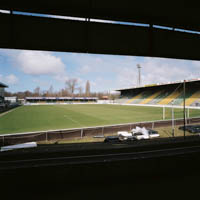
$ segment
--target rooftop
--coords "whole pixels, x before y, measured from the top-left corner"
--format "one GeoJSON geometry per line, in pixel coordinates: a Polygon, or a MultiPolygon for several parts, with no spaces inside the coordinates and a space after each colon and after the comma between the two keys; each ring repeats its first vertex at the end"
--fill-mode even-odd
{"type": "MultiPolygon", "coordinates": [[[[152,87],[161,86],[170,85],[179,84],[184,82],[184,80],[180,80],[182,81],[169,82],[165,83],[157,83],[145,85],[138,87],[138,86],[126,88],[118,89],[116,91],[128,90],[140,88],[152,87]]],[[[196,79],[185,80],[185,82],[199,82],[200,80],[200,78],[196,79]]]]}
{"type": "Polygon", "coordinates": [[[8,87],[8,86],[0,82],[0,87],[3,88],[1,87],[5,88],[8,87]]]}

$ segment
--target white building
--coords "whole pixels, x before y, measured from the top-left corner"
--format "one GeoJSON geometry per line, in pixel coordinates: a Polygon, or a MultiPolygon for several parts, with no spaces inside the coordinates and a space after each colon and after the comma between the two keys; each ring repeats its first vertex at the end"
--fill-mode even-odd
{"type": "Polygon", "coordinates": [[[18,98],[15,96],[11,96],[13,97],[4,97],[5,101],[7,101],[11,104],[17,103],[18,102],[18,98]]]}

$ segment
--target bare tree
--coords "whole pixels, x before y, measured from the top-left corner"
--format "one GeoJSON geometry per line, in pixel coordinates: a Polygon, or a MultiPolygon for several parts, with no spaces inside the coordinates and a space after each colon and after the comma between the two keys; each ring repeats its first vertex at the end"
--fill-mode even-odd
{"type": "Polygon", "coordinates": [[[27,89],[24,93],[25,98],[26,97],[30,97],[33,96],[31,92],[28,90],[27,89]]]}
{"type": "Polygon", "coordinates": [[[81,97],[83,92],[83,90],[81,86],[78,88],[79,94],[80,98],[81,97]]]}
{"type": "Polygon", "coordinates": [[[66,89],[62,89],[61,92],[61,96],[64,97],[69,96],[70,95],[68,90],[66,89]]]}
{"type": "Polygon", "coordinates": [[[53,91],[53,86],[51,85],[48,91],[48,95],[50,96],[54,96],[53,91]]]}
{"type": "Polygon", "coordinates": [[[90,83],[88,79],[86,83],[85,94],[86,96],[90,96],[90,83]]]}
{"type": "Polygon", "coordinates": [[[40,87],[39,86],[35,88],[34,91],[34,96],[40,96],[41,90],[40,92],[40,87]]]}
{"type": "Polygon", "coordinates": [[[66,83],[66,88],[71,95],[73,96],[73,95],[76,89],[77,91],[78,87],[78,80],[76,79],[68,79],[67,81],[66,79],[65,85],[66,83]]]}

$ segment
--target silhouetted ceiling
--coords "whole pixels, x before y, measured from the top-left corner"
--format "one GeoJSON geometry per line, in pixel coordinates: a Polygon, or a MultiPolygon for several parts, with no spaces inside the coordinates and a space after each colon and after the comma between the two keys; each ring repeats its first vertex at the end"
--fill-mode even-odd
{"type": "Polygon", "coordinates": [[[154,24],[180,28],[194,30],[200,30],[200,23],[199,7],[196,1],[183,1],[185,0],[179,1],[176,0],[172,1],[160,1],[150,0],[152,1],[142,0],[137,1],[133,0],[125,0],[121,1],[113,0],[51,0],[43,0],[39,1],[33,0],[24,1],[20,0],[13,1],[5,0],[0,0],[0,8],[4,9],[35,13],[50,14],[65,16],[83,17],[112,20],[119,21],[134,22],[143,23],[150,24],[148,23],[154,24]]]}
{"type": "MultiPolygon", "coordinates": [[[[0,48],[7,48],[56,51],[75,52],[125,55],[148,56],[156,57],[175,58],[200,60],[199,49],[200,45],[199,34],[196,34],[170,30],[165,30],[152,27],[145,27],[102,23],[46,18],[42,17],[0,14],[0,22],[1,26],[0,35],[0,48]]],[[[141,23],[155,25],[159,25],[196,31],[200,31],[200,14],[198,5],[193,1],[141,1],[125,0],[121,1],[107,0],[101,0],[97,1],[91,0],[60,0],[54,1],[46,0],[36,1],[30,0],[25,2],[20,0],[16,1],[7,1],[0,1],[0,9],[36,13],[78,17],[112,20],[117,21],[141,23]]]]}

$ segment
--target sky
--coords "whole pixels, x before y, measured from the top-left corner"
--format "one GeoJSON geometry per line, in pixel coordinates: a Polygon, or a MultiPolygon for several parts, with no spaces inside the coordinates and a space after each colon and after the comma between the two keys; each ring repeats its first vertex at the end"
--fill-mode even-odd
{"type": "Polygon", "coordinates": [[[65,81],[72,78],[78,79],[78,84],[85,90],[86,81],[89,80],[90,82],[92,92],[103,92],[112,91],[116,89],[137,86],[138,75],[137,64],[140,64],[141,68],[141,84],[143,85],[155,83],[165,83],[173,81],[186,80],[200,77],[200,61],[191,61],[174,59],[154,58],[147,57],[125,56],[104,55],[92,54],[68,53],[56,52],[34,51],[22,50],[0,49],[0,82],[7,84],[10,87],[6,90],[12,92],[24,91],[28,90],[32,91],[39,86],[43,91],[49,89],[52,85],[55,92],[65,87],[65,81]]]}

